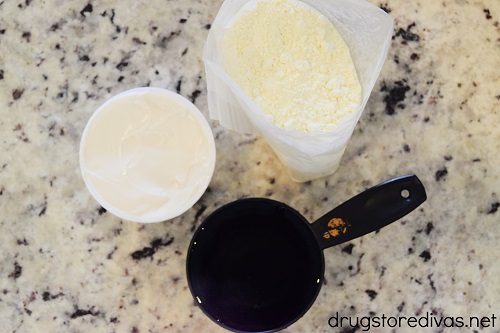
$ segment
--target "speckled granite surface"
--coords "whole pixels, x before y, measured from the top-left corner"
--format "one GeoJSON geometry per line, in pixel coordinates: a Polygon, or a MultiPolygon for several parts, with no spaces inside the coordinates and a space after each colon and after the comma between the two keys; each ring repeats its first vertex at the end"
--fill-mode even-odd
{"type": "MultiPolygon", "coordinates": [[[[350,142],[339,170],[332,176],[303,184],[292,183],[263,139],[230,132],[211,122],[218,150],[216,171],[209,190],[191,210],[174,220],[152,225],[141,225],[122,221],[103,210],[87,193],[78,170],[78,147],[80,135],[92,111],[112,95],[133,87],[149,85],[171,89],[191,99],[207,115],[206,90],[201,52],[209,28],[222,2],[206,0],[190,1],[62,1],[4,0],[0,2],[0,332],[223,332],[197,309],[188,290],[184,270],[186,250],[195,227],[218,206],[244,196],[264,196],[284,201],[312,220],[367,187],[394,176],[414,172],[424,181],[429,199],[417,211],[379,232],[325,251],[326,263],[325,284],[310,312],[285,332],[354,332],[364,328],[333,328],[327,323],[337,312],[342,316],[461,316],[500,317],[500,167],[500,2],[495,0],[417,1],[390,0],[372,2],[390,12],[396,21],[393,45],[375,90],[350,142]]],[[[500,318],[493,327],[478,328],[372,328],[370,332],[500,332],[500,318]]]]}

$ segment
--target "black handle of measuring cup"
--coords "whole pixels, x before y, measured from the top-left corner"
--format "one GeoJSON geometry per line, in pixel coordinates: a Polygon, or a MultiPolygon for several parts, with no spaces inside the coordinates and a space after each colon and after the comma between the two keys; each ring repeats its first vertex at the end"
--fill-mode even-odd
{"type": "Polygon", "coordinates": [[[389,180],[373,187],[359,194],[340,205],[317,220],[311,226],[318,240],[320,245],[323,249],[343,243],[377,230],[403,217],[415,209],[426,200],[427,196],[424,187],[419,179],[414,175],[410,174],[389,180]]]}

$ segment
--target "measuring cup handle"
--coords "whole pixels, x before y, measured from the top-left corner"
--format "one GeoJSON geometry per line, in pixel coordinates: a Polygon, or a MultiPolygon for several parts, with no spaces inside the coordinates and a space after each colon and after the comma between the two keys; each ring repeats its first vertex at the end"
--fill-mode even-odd
{"type": "Polygon", "coordinates": [[[419,179],[415,175],[411,174],[389,180],[373,187],[359,194],[340,205],[317,220],[311,226],[318,240],[320,245],[323,249],[346,242],[379,229],[403,217],[415,209],[426,200],[427,196],[424,187],[419,179]]]}

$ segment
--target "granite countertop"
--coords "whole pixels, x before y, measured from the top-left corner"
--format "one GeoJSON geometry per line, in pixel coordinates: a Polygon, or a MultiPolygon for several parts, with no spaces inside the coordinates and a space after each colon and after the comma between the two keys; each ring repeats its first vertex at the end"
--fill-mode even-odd
{"type": "MultiPolygon", "coordinates": [[[[490,317],[489,328],[469,328],[461,331],[500,332],[500,318],[492,325],[492,316],[500,317],[500,170],[500,1],[459,0],[371,1],[394,16],[395,32],[388,60],[344,155],[340,168],[331,176],[304,183],[293,183],[265,141],[261,137],[230,132],[211,121],[218,152],[215,173],[207,192],[193,208],[180,217],[163,223],[144,225],[120,220],[98,205],[85,188],[79,172],[78,153],[80,135],[93,110],[114,94],[140,85],[171,89],[192,100],[208,118],[205,75],[201,57],[204,41],[222,1],[199,0],[147,1],[64,1],[0,0],[0,312],[1,332],[224,332],[203,315],[189,293],[184,268],[188,244],[196,227],[216,207],[243,196],[262,196],[280,200],[296,208],[312,221],[355,194],[388,178],[415,172],[427,188],[428,200],[416,211],[381,231],[326,250],[325,284],[310,311],[285,332],[360,332],[364,328],[334,327],[332,317],[339,315],[353,318],[367,316],[490,317]]],[[[456,332],[461,330],[435,326],[426,328],[393,328],[395,332],[456,332]]],[[[369,330],[373,332],[390,332],[388,326],[369,330]]]]}

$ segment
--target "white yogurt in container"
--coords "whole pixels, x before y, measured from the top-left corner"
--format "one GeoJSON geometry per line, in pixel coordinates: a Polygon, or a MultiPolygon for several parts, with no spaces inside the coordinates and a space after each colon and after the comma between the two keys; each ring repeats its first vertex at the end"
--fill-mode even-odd
{"type": "Polygon", "coordinates": [[[80,165],[83,178],[90,193],[105,209],[117,216],[126,220],[145,223],[159,222],[174,218],[184,213],[196,203],[209,185],[215,166],[215,143],[209,124],[196,106],[182,96],[162,88],[138,88],[123,92],[111,98],[95,111],[88,122],[82,136],[80,147],[80,165]]]}

